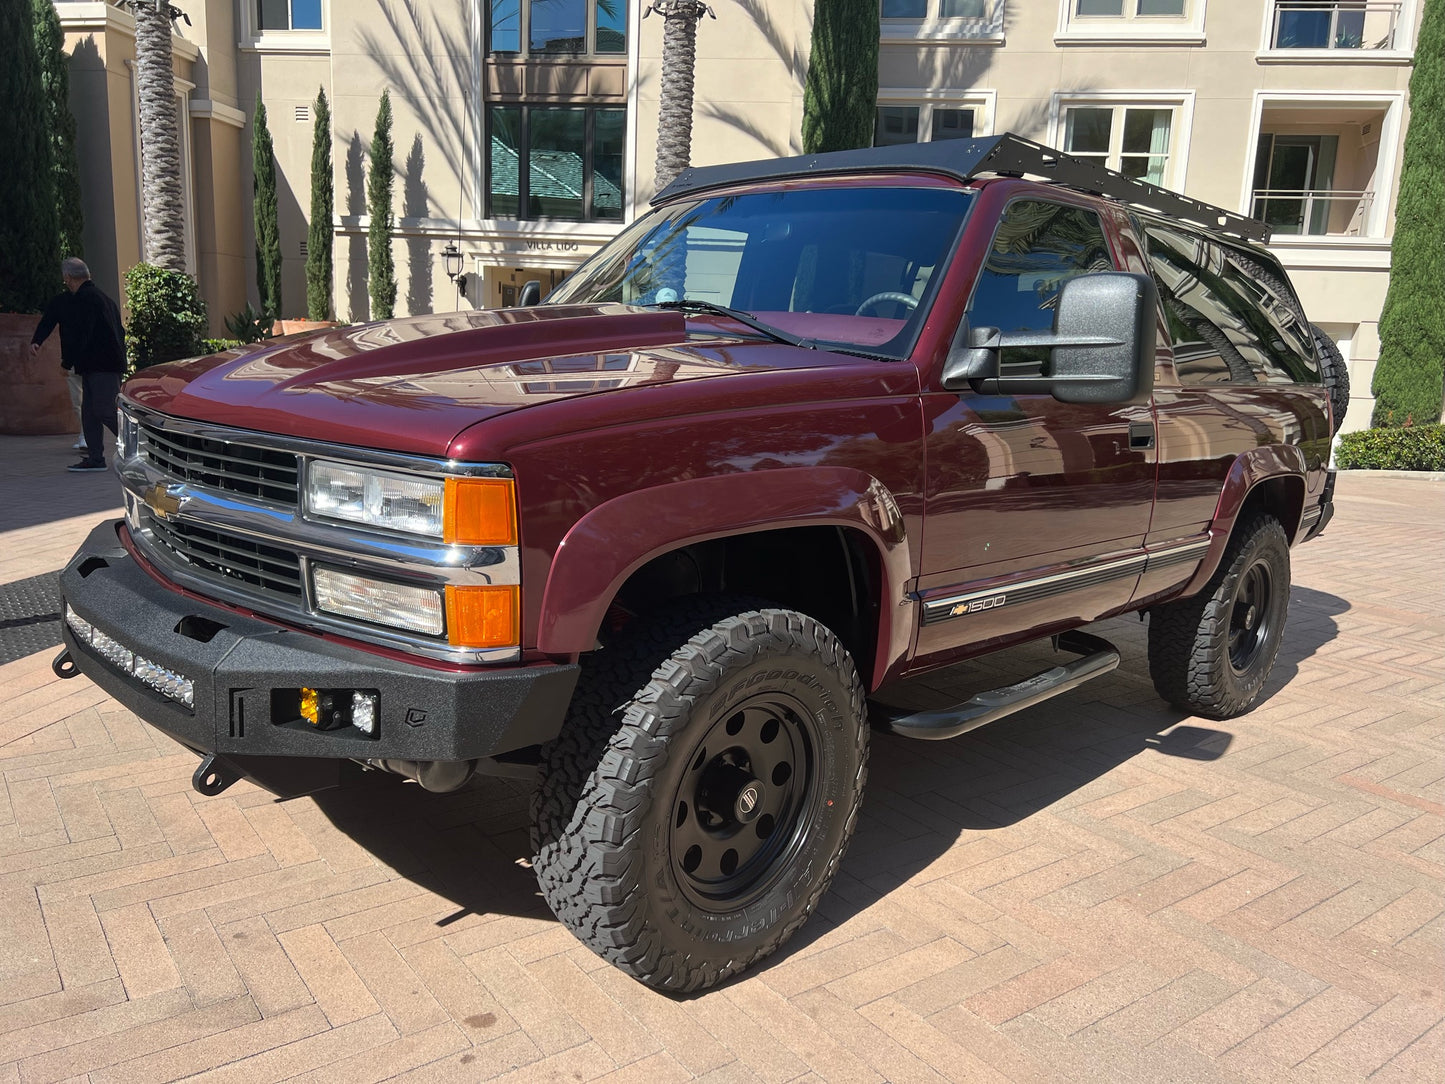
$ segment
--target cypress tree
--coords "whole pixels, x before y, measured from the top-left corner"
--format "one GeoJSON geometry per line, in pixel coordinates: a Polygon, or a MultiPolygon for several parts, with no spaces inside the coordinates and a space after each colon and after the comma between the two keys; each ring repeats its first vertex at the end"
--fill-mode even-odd
{"type": "Polygon", "coordinates": [[[331,144],[331,128],[329,107],[324,89],[320,89],[314,107],[313,149],[311,167],[311,203],[306,266],[307,296],[307,314],[309,319],[323,321],[329,318],[333,289],[332,225],[334,201],[331,144]]]}
{"type": "Polygon", "coordinates": [[[256,243],[256,271],[260,307],[264,317],[272,320],[280,318],[282,264],[280,246],[275,163],[272,138],[268,128],[266,111],[258,91],[253,119],[253,213],[256,243]]]}
{"type": "Polygon", "coordinates": [[[1415,68],[1409,84],[1411,117],[1405,140],[1391,256],[1390,281],[1379,324],[1381,351],[1372,386],[1376,401],[1372,421],[1374,427],[1434,423],[1440,419],[1442,404],[1442,363],[1445,359],[1445,0],[1426,0],[1415,55],[1415,68]]]}
{"type": "Polygon", "coordinates": [[[372,145],[368,181],[368,210],[369,218],[368,241],[369,292],[372,319],[389,319],[393,317],[397,289],[392,248],[393,145],[391,135],[392,122],[389,93],[384,90],[379,105],[372,145]]]}
{"type": "Polygon", "coordinates": [[[810,62],[806,76],[802,130],[804,152],[811,153],[867,147],[873,142],[878,84],[879,22],[879,0],[817,0],[812,33],[810,62]]]}
{"type": "Polygon", "coordinates": [[[37,53],[32,0],[0,0],[0,101],[5,104],[0,110],[0,311],[37,312],[61,286],[59,267],[60,249],[42,72],[37,53]]]}
{"type": "Polygon", "coordinates": [[[50,139],[60,250],[62,256],[83,257],[83,215],[76,145],[76,122],[69,105],[68,57],[64,50],[64,36],[53,0],[33,0],[37,51],[42,71],[42,83],[47,103],[47,128],[50,139]]]}

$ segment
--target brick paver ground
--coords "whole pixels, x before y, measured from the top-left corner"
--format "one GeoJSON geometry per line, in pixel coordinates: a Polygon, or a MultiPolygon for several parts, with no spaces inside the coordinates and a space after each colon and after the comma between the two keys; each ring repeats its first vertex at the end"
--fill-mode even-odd
{"type": "MultiPolygon", "coordinates": [[[[1144,674],[1142,626],[1131,617],[1100,629],[1124,649],[1122,669],[1058,701],[949,743],[924,745],[878,735],[860,830],[831,894],[785,953],[725,988],[686,1000],[657,995],[599,961],[548,915],[526,864],[526,790],[489,780],[447,797],[383,779],[379,785],[280,804],[246,783],[207,799],[189,788],[195,758],[152,732],[83,679],[55,681],[46,651],[0,669],[0,1081],[164,1081],[204,1072],[224,1081],[432,1079],[878,1081],[1438,1081],[1445,1065],[1445,827],[1440,740],[1445,718],[1445,484],[1345,475],[1339,483],[1339,514],[1323,540],[1296,550],[1290,626],[1266,702],[1227,724],[1182,717],[1156,700],[1144,674]]],[[[57,568],[114,495],[94,478],[64,476],[68,441],[0,441],[9,476],[0,486],[0,584],[57,568]]]]}

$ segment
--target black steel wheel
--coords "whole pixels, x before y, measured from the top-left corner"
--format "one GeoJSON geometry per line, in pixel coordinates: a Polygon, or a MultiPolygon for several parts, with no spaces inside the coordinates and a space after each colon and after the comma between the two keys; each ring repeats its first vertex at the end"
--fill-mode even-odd
{"type": "Polygon", "coordinates": [[[558,917],[592,950],[649,985],[681,993],[713,985],[776,950],[807,919],[831,880],[854,826],[866,774],[867,736],[863,691],[851,659],[832,632],[805,614],[732,600],[696,600],[673,612],[646,620],[588,662],[563,733],[546,748],[534,803],[534,864],[544,896],[558,917]]]}
{"type": "Polygon", "coordinates": [[[1207,718],[1223,719],[1244,713],[1256,703],[1279,652],[1288,611],[1290,572],[1288,541],[1278,520],[1265,514],[1237,524],[1219,567],[1199,594],[1151,609],[1148,647],[1151,676],[1159,695],[1176,707],[1207,718]]]}

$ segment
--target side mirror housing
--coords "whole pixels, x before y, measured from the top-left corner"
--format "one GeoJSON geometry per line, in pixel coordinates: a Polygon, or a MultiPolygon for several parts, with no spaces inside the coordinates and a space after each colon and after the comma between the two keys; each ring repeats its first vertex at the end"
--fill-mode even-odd
{"type": "Polygon", "coordinates": [[[516,307],[531,307],[540,303],[540,291],[541,287],[540,280],[528,280],[522,287],[517,298],[516,307]]]}
{"type": "Polygon", "coordinates": [[[958,392],[968,388],[981,394],[1048,394],[1065,403],[1124,403],[1147,397],[1152,392],[1157,328],[1157,289],[1149,275],[1117,272],[1081,275],[1067,281],[1057,295],[1053,332],[1000,334],[997,328],[961,326],[944,368],[943,386],[958,392]],[[1049,359],[1040,375],[1012,376],[1001,374],[1000,353],[1011,347],[1048,347],[1049,359]]]}

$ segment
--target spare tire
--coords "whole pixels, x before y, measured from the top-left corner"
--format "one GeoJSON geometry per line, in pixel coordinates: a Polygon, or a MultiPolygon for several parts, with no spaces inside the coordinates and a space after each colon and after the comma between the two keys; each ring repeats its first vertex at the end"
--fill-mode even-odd
{"type": "Polygon", "coordinates": [[[1318,326],[1310,324],[1316,344],[1321,380],[1327,391],[1331,402],[1333,425],[1332,434],[1338,432],[1344,420],[1350,400],[1350,379],[1345,361],[1339,349],[1329,335],[1318,326]]]}

